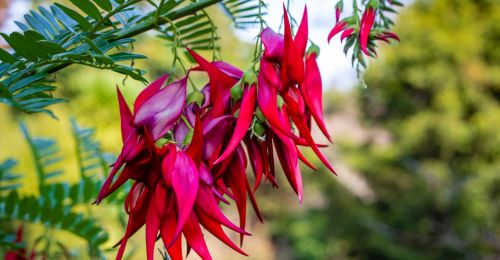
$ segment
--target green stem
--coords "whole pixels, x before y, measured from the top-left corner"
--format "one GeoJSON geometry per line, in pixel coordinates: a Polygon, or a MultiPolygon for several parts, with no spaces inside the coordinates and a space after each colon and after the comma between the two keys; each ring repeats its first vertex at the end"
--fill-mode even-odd
{"type": "Polygon", "coordinates": [[[170,21],[178,19],[195,13],[200,10],[217,3],[223,0],[204,0],[199,2],[191,4],[187,6],[171,12],[164,17],[158,17],[158,19],[155,19],[148,23],[140,24],[133,26],[129,29],[121,32],[117,34],[116,40],[125,38],[129,38],[137,35],[169,22],[170,21]]]}
{"type": "Polygon", "coordinates": [[[191,131],[193,128],[193,127],[187,118],[183,115],[181,115],[181,118],[182,120],[191,131]]]}

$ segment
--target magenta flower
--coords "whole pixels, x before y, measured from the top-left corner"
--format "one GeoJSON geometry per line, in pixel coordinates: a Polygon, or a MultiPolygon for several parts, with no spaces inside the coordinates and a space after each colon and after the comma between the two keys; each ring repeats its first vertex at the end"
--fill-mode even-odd
{"type": "Polygon", "coordinates": [[[187,243],[188,249],[192,249],[203,259],[211,259],[201,226],[235,251],[247,255],[227,235],[222,226],[240,235],[240,245],[249,233],[245,231],[247,220],[247,204],[251,205],[257,217],[264,220],[254,194],[265,180],[278,188],[274,158],[276,154],[288,182],[302,202],[303,190],[299,161],[311,168],[316,169],[301,153],[299,146],[310,147],[327,168],[334,172],[332,167],[311,135],[311,125],[314,121],[326,137],[330,139],[323,116],[321,76],[316,62],[317,52],[311,50],[306,54],[308,38],[307,9],[303,17],[294,38],[285,9],[284,36],[268,28],[262,31],[261,39],[265,48],[261,59],[258,75],[244,73],[232,65],[222,62],[210,62],[191,50],[187,50],[198,64],[182,80],[163,86],[168,76],[160,77],[139,94],[135,101],[133,114],[118,89],[123,147],[96,200],[97,204],[129,180],[134,182],[125,202],[125,209],[129,217],[125,233],[119,243],[118,260],[123,256],[129,238],[145,225],[147,260],[153,259],[155,241],[161,239],[170,257],[175,260],[183,258],[182,235],[187,243]],[[210,78],[205,87],[196,93],[196,100],[186,101],[187,76],[191,72],[203,72],[210,78]],[[239,216],[239,224],[232,223],[220,209],[220,203],[235,205],[239,216]],[[246,168],[251,168],[256,181],[251,183],[246,173],[246,168]]]}

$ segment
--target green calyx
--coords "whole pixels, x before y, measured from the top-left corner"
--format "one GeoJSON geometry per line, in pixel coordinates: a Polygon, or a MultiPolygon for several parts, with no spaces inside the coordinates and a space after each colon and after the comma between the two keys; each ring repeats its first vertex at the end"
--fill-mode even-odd
{"type": "Polygon", "coordinates": [[[309,48],[308,47],[307,54],[310,55],[314,53],[317,55],[315,56],[319,56],[320,52],[320,47],[315,44],[313,42],[309,48]]]}
{"type": "Polygon", "coordinates": [[[241,99],[243,93],[243,89],[241,83],[241,81],[239,81],[231,88],[230,92],[231,98],[235,101],[237,101],[241,99]]]}
{"type": "Polygon", "coordinates": [[[262,138],[265,136],[265,128],[262,124],[257,121],[254,121],[254,123],[252,127],[252,133],[256,136],[262,138]]]}
{"type": "Polygon", "coordinates": [[[202,105],[204,101],[205,97],[201,92],[197,90],[193,90],[187,97],[187,103],[195,103],[199,106],[203,106],[202,105]]]}
{"type": "Polygon", "coordinates": [[[282,108],[282,107],[284,103],[284,102],[283,98],[279,95],[278,94],[277,101],[278,109],[282,108]]]}
{"type": "Polygon", "coordinates": [[[193,137],[193,134],[194,130],[192,129],[190,129],[188,133],[186,135],[183,141],[183,144],[186,145],[190,143],[193,137]]]}
{"type": "Polygon", "coordinates": [[[257,108],[257,111],[256,109],[255,114],[257,118],[260,122],[266,122],[266,118],[265,117],[260,109],[261,108],[257,108]]]}
{"type": "Polygon", "coordinates": [[[367,6],[374,9],[378,9],[380,6],[380,1],[378,0],[371,0],[369,1],[367,6]]]}
{"type": "Polygon", "coordinates": [[[256,83],[257,81],[257,75],[254,70],[250,69],[250,70],[245,71],[243,75],[242,80],[243,84],[247,85],[251,85],[256,83]]]}
{"type": "Polygon", "coordinates": [[[341,11],[343,10],[343,0],[340,0],[336,3],[335,8],[341,11]]]}

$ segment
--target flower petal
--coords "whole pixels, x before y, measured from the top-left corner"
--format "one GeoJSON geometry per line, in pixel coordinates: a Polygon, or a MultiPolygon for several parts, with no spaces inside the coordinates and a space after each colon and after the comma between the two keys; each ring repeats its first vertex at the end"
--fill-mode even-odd
{"type": "Polygon", "coordinates": [[[322,84],[320,72],[316,60],[316,55],[317,54],[313,53],[307,57],[306,62],[306,75],[304,83],[300,88],[303,97],[306,104],[309,109],[311,114],[322,132],[331,142],[331,138],[327,130],[325,125],[323,116],[322,91],[322,84]]]}
{"type": "Polygon", "coordinates": [[[134,103],[134,112],[136,113],[138,110],[144,103],[158,92],[168,78],[169,74],[165,74],[159,78],[152,83],[141,92],[136,99],[134,103]]]}
{"type": "Polygon", "coordinates": [[[182,151],[178,151],[172,175],[172,186],[175,192],[178,210],[178,224],[175,232],[174,241],[180,233],[189,216],[192,211],[198,189],[198,171],[196,166],[192,159],[187,154],[182,151]]]}
{"type": "Polygon", "coordinates": [[[213,163],[216,164],[221,161],[226,159],[235,149],[240,143],[243,138],[246,134],[252,122],[253,116],[255,109],[256,89],[256,85],[252,85],[245,88],[242,99],[240,110],[234,131],[232,136],[222,155],[213,163]]]}
{"type": "Polygon", "coordinates": [[[172,83],[160,90],[143,103],[138,109],[135,115],[134,124],[136,126],[146,126],[155,141],[165,135],[175,123],[180,116],[184,107],[186,98],[187,76],[186,77],[176,82],[172,83]]]}

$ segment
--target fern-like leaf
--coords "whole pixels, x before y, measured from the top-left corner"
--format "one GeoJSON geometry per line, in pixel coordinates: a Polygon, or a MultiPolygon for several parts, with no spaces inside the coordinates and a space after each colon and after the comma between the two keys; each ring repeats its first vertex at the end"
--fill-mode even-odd
{"type": "Polygon", "coordinates": [[[55,164],[63,159],[59,154],[59,149],[55,140],[48,138],[35,138],[30,135],[26,126],[24,123],[20,123],[20,128],[25,139],[28,142],[37,174],[38,180],[39,189],[40,193],[44,193],[44,188],[48,185],[51,180],[52,179],[62,174],[64,171],[53,166],[55,164]]]}
{"type": "Polygon", "coordinates": [[[16,189],[22,185],[17,181],[23,176],[21,174],[13,172],[12,169],[16,166],[18,162],[16,160],[12,159],[7,159],[1,163],[0,164],[0,192],[3,192],[12,190],[16,189]]]}
{"type": "Polygon", "coordinates": [[[51,199],[52,194],[45,194],[40,197],[32,197],[34,196],[24,197],[20,196],[16,191],[12,191],[6,196],[0,196],[0,219],[3,221],[11,221],[16,220],[24,222],[44,224],[44,226],[67,231],[86,240],[92,250],[97,251],[99,246],[103,244],[108,239],[108,235],[99,225],[95,224],[93,219],[80,213],[75,213],[71,206],[65,205],[60,201],[51,199]]]}

